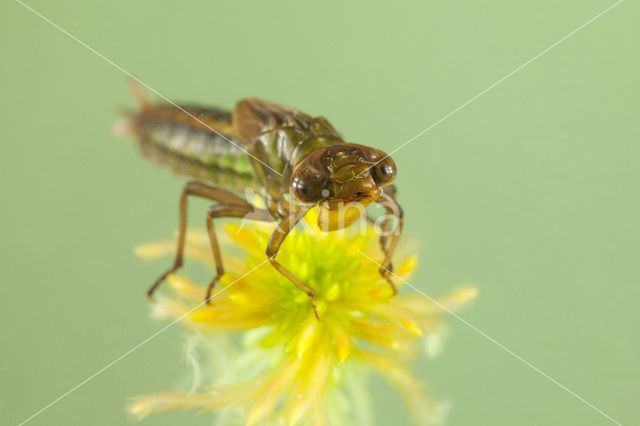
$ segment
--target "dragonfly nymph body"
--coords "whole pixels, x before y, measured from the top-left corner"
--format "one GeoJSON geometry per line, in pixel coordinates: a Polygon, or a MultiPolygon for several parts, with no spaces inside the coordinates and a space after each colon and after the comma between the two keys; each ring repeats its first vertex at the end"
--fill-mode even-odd
{"type": "Polygon", "coordinates": [[[223,259],[215,233],[214,218],[245,218],[278,223],[267,245],[266,254],[272,266],[310,297],[311,304],[318,319],[314,290],[295,276],[275,259],[280,247],[288,234],[312,207],[319,206],[318,226],[327,232],[348,227],[364,214],[366,206],[374,201],[386,208],[387,216],[380,225],[380,243],[384,257],[380,271],[395,293],[396,289],[391,279],[391,259],[401,233],[402,211],[395,199],[395,188],[392,184],[396,174],[396,166],[392,159],[380,150],[359,144],[345,142],[329,122],[323,117],[312,117],[295,109],[252,98],[241,100],[231,112],[215,108],[149,103],[139,89],[133,86],[140,109],[128,115],[124,130],[136,137],[141,153],[152,161],[192,180],[185,185],[180,199],[178,240],[174,265],[160,276],[148,291],[149,299],[164,279],[182,266],[187,217],[187,201],[190,196],[204,197],[216,203],[207,211],[206,222],[217,272],[209,286],[205,300],[210,301],[212,288],[224,273],[223,259]],[[257,208],[241,195],[245,187],[253,187],[264,200],[264,208],[257,208]]]}

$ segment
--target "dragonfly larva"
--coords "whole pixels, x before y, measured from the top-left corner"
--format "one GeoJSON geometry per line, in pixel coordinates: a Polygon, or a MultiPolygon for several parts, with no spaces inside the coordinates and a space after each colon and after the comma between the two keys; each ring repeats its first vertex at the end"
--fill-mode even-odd
{"type": "Polygon", "coordinates": [[[179,231],[174,264],[154,282],[148,291],[149,299],[165,278],[182,266],[186,231],[187,201],[191,195],[217,202],[206,213],[207,226],[217,273],[210,283],[205,300],[210,301],[212,288],[224,273],[223,259],[215,233],[214,218],[250,218],[254,220],[279,222],[267,245],[266,254],[272,266],[310,297],[311,304],[317,318],[316,292],[275,259],[279,249],[288,234],[312,207],[319,206],[318,226],[327,232],[348,227],[363,215],[367,205],[373,202],[379,203],[386,209],[388,218],[382,221],[380,243],[384,257],[380,271],[395,293],[396,289],[391,279],[391,259],[401,233],[402,211],[395,199],[395,188],[392,184],[396,174],[395,162],[381,150],[358,144],[345,142],[329,122],[324,117],[312,117],[298,110],[253,98],[239,100],[232,112],[216,108],[182,105],[149,103],[139,87],[131,85],[140,109],[128,115],[120,132],[135,135],[142,154],[154,162],[192,179],[184,186],[179,205],[179,231]],[[248,186],[259,189],[265,208],[257,208],[239,194],[248,186]]]}

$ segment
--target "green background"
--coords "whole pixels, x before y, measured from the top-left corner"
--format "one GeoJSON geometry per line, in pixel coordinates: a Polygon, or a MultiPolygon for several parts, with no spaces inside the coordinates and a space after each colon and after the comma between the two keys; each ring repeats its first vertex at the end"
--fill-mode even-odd
{"type": "MultiPolygon", "coordinates": [[[[465,282],[479,287],[480,298],[461,314],[466,320],[623,424],[638,424],[640,332],[638,258],[640,237],[639,166],[639,5],[627,0],[395,154],[401,201],[407,214],[406,230],[421,243],[421,266],[412,283],[434,296],[465,282]]],[[[0,5],[0,110],[2,138],[0,145],[0,424],[19,423],[165,325],[149,318],[149,307],[142,293],[168,262],[145,262],[134,257],[133,246],[168,236],[176,225],[176,210],[181,181],[141,160],[130,140],[113,137],[108,130],[120,107],[134,106],[123,73],[12,0],[0,5]]],[[[391,151],[614,3],[605,0],[539,1],[251,2],[57,1],[31,0],[31,6],[169,98],[230,107],[241,97],[258,96],[328,117],[347,139],[391,151]]],[[[428,381],[435,396],[451,403],[450,425],[606,425],[612,422],[457,319],[447,315],[450,332],[442,357],[415,363],[419,376],[428,381]]],[[[131,423],[124,409],[128,398],[138,393],[175,387],[185,371],[178,346],[183,332],[176,326],[158,336],[32,420],[31,425],[110,425],[131,423]]],[[[400,399],[388,389],[377,387],[379,424],[411,424],[400,399]]],[[[212,417],[170,412],[144,420],[146,425],[209,424],[212,417]]],[[[191,220],[200,227],[205,204],[196,204],[191,220]]]]}

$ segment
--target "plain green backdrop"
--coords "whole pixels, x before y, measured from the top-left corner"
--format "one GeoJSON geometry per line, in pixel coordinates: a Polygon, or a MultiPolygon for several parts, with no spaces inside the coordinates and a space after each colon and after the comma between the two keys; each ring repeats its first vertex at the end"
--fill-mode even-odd
{"type": "MultiPolygon", "coordinates": [[[[461,314],[466,320],[622,424],[637,424],[640,371],[639,268],[640,221],[639,182],[639,6],[627,0],[394,154],[399,170],[399,197],[407,216],[406,231],[421,243],[420,268],[412,283],[433,296],[465,282],[479,287],[481,297],[461,314]]],[[[155,332],[166,323],[150,319],[144,290],[169,261],[143,262],[133,256],[134,245],[171,236],[175,226],[180,180],[140,159],[132,142],[108,133],[119,108],[133,105],[123,73],[13,0],[0,5],[0,131],[0,424],[18,424],[155,332]]],[[[613,4],[610,0],[544,1],[247,2],[233,1],[158,2],[154,1],[29,1],[32,7],[171,99],[230,107],[241,97],[258,96],[328,117],[347,139],[391,151],[613,4]]],[[[442,357],[416,361],[417,374],[429,383],[434,396],[451,404],[449,425],[605,425],[613,422],[457,319],[447,315],[450,334],[442,357]]],[[[179,345],[183,332],[175,326],[153,339],[33,419],[29,425],[123,425],[132,422],[123,408],[132,394],[174,388],[185,373],[179,345]]],[[[388,388],[376,387],[378,424],[411,425],[401,400],[388,388]]],[[[167,413],[143,420],[142,425],[208,425],[213,418],[189,413],[167,413]]],[[[196,227],[202,225],[202,212],[195,208],[191,217],[196,227]]]]}

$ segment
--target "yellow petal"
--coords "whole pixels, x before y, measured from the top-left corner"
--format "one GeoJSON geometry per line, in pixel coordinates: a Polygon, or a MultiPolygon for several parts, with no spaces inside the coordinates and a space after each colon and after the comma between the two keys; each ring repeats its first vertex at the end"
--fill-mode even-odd
{"type": "Polygon", "coordinates": [[[304,330],[301,335],[298,342],[297,349],[297,358],[301,359],[303,355],[304,355],[312,344],[315,339],[315,332],[318,326],[318,322],[314,318],[304,330]]]}
{"type": "Polygon", "coordinates": [[[175,248],[175,244],[163,243],[157,243],[155,244],[149,244],[136,246],[134,249],[135,254],[140,257],[154,259],[160,257],[165,256],[173,252],[175,248]]]}
{"type": "Polygon", "coordinates": [[[409,257],[406,261],[402,262],[397,268],[394,273],[400,277],[405,278],[413,272],[416,268],[418,263],[417,256],[414,255],[409,257]]]}
{"type": "Polygon", "coordinates": [[[339,297],[340,293],[340,286],[338,283],[334,283],[323,295],[324,299],[325,299],[330,302],[334,301],[339,297]]]}
{"type": "Polygon", "coordinates": [[[463,303],[471,300],[476,298],[478,294],[478,292],[477,288],[473,287],[468,287],[460,289],[456,294],[455,292],[454,299],[459,303],[463,303]]]}
{"type": "Polygon", "coordinates": [[[338,360],[343,363],[348,357],[350,353],[351,349],[351,344],[349,339],[343,332],[339,335],[335,337],[334,343],[338,360]]]}
{"type": "Polygon", "coordinates": [[[182,275],[171,274],[167,279],[170,288],[175,291],[186,297],[193,299],[204,299],[205,290],[203,286],[198,286],[192,281],[188,278],[182,275]]]}
{"type": "Polygon", "coordinates": [[[419,325],[415,322],[408,318],[404,318],[399,320],[400,323],[411,332],[417,336],[422,336],[423,332],[419,325]]]}

